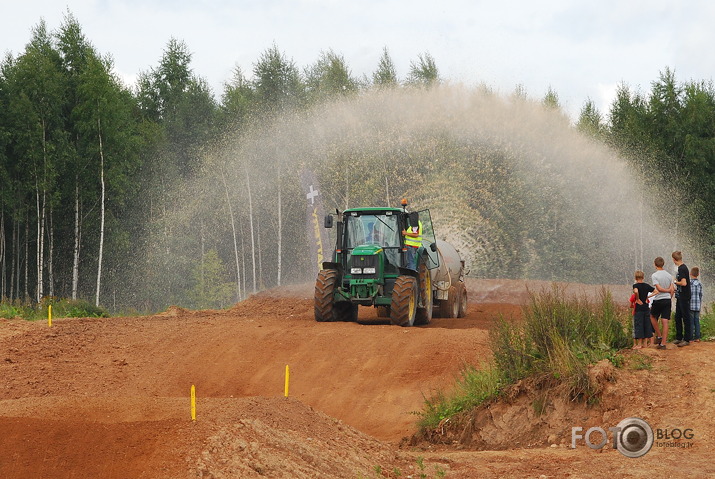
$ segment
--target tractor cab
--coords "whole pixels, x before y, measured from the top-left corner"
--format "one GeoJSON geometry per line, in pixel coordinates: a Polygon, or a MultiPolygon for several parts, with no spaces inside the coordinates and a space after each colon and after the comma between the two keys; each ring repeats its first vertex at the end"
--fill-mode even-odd
{"type": "MultiPolygon", "coordinates": [[[[402,231],[411,226],[409,218],[409,213],[399,208],[355,208],[344,211],[339,217],[334,261],[342,265],[346,273],[351,272],[353,255],[362,256],[384,254],[384,274],[399,274],[399,268],[411,268],[407,261],[407,246],[402,231]]],[[[438,266],[438,256],[431,246],[435,241],[431,218],[428,209],[417,212],[418,221],[422,226],[422,246],[419,254],[426,254],[430,270],[438,266]]],[[[332,217],[326,221],[326,227],[332,227],[332,217]]],[[[368,268],[369,274],[375,274],[368,268]]],[[[359,274],[356,269],[354,274],[359,274]]]]}

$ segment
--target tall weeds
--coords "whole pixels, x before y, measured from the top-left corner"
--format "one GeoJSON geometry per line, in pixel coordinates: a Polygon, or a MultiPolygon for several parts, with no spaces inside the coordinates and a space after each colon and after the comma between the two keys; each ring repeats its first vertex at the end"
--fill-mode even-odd
{"type": "Polygon", "coordinates": [[[615,306],[610,292],[602,288],[597,302],[566,295],[564,290],[555,286],[549,291],[530,294],[530,299],[523,312],[523,321],[517,322],[500,317],[490,331],[490,341],[493,354],[493,362],[484,368],[465,367],[451,394],[440,392],[426,399],[419,426],[424,429],[433,428],[450,416],[477,406],[484,402],[497,396],[505,387],[523,379],[530,378],[540,383],[547,382],[566,386],[566,390],[572,399],[589,400],[598,389],[589,382],[588,368],[590,364],[606,358],[614,360],[617,351],[627,346],[629,339],[627,334],[630,317],[615,306]]]}

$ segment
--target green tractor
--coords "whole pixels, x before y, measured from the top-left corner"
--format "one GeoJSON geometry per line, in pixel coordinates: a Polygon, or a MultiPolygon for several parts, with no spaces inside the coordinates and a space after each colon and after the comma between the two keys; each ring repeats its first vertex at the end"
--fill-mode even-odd
{"type": "MultiPolygon", "coordinates": [[[[389,317],[392,324],[403,326],[429,323],[432,319],[435,294],[446,301],[449,290],[438,291],[433,281],[434,271],[439,271],[441,254],[435,239],[429,210],[409,213],[405,208],[353,208],[325,216],[325,228],[334,227],[333,216],[337,216],[336,227],[336,243],[333,261],[323,263],[316,282],[314,304],[316,321],[357,321],[358,305],[378,307],[378,316],[389,317]],[[416,240],[404,235],[405,230],[412,231],[412,227],[421,227],[421,237],[416,240]]],[[[453,273],[455,279],[462,282],[462,290],[452,293],[451,304],[462,298],[466,309],[466,290],[463,286],[463,261],[458,271],[453,273]]],[[[460,308],[455,308],[455,318],[460,308]]]]}

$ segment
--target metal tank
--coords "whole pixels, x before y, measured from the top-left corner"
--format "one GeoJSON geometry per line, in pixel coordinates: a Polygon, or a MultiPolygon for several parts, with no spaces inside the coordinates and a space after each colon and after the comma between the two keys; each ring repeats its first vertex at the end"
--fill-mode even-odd
{"type": "MultiPolygon", "coordinates": [[[[446,291],[451,286],[456,286],[463,277],[464,271],[464,263],[461,259],[459,253],[451,244],[441,240],[436,241],[439,258],[439,267],[431,271],[432,282],[436,287],[438,291],[442,290],[446,291]]],[[[444,299],[437,296],[436,299],[444,299]]]]}
{"type": "Polygon", "coordinates": [[[466,289],[464,282],[464,262],[461,258],[458,251],[451,244],[437,239],[436,244],[439,257],[439,267],[431,270],[431,277],[433,288],[434,310],[437,316],[446,317],[464,317],[466,313],[467,302],[466,289]]]}

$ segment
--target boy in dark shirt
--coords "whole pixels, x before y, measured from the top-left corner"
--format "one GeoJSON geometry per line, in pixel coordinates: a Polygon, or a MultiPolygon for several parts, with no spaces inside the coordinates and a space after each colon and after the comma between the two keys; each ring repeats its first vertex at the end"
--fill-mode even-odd
{"type": "Polygon", "coordinates": [[[641,349],[646,341],[646,339],[652,338],[653,334],[650,319],[650,312],[647,301],[649,294],[655,290],[652,286],[644,282],[644,272],[639,270],[635,272],[635,282],[633,285],[633,292],[636,296],[636,300],[635,311],[633,317],[633,330],[634,344],[633,349],[641,349]]]}
{"type": "Polygon", "coordinates": [[[673,343],[680,347],[689,345],[692,340],[693,325],[690,313],[690,301],[691,297],[690,286],[690,276],[688,267],[683,263],[681,251],[676,251],[671,254],[674,264],[678,267],[676,279],[673,283],[677,286],[676,299],[675,326],[676,326],[676,339],[673,343]]]}

